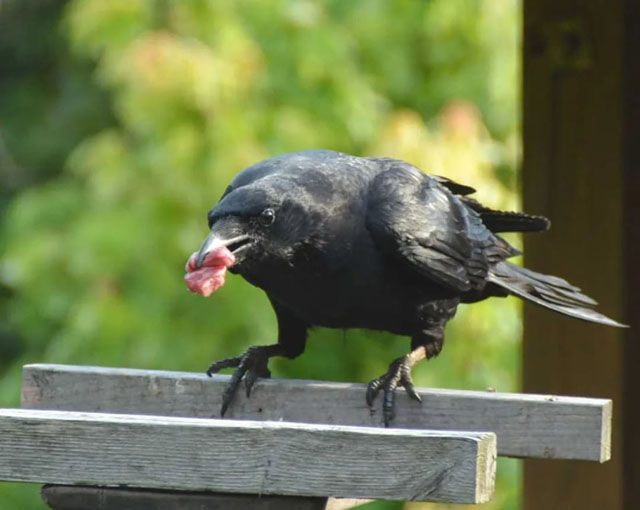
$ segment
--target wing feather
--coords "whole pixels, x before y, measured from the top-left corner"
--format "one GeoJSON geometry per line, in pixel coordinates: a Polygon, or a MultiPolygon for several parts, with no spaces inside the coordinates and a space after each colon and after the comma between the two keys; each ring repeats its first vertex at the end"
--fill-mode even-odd
{"type": "Polygon", "coordinates": [[[518,252],[488,230],[477,213],[463,204],[440,180],[430,177],[404,162],[403,165],[391,166],[377,175],[370,187],[367,217],[367,226],[380,250],[389,253],[424,276],[439,284],[460,292],[465,292],[483,287],[489,270],[490,260],[507,258],[518,252]]]}

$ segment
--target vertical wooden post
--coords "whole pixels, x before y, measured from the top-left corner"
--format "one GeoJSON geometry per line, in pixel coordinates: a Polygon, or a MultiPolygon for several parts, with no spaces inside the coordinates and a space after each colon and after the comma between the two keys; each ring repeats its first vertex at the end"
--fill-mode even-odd
{"type": "Polygon", "coordinates": [[[525,241],[526,265],[532,269],[565,277],[602,303],[599,310],[632,326],[631,330],[618,330],[568,319],[528,305],[525,309],[525,328],[523,354],[524,391],[608,397],[614,400],[614,442],[611,462],[604,465],[569,462],[524,461],[524,509],[599,509],[618,510],[636,508],[640,497],[640,443],[636,429],[640,416],[640,164],[640,8],[635,0],[588,1],[580,0],[524,0],[523,128],[524,144],[523,185],[525,210],[550,216],[553,230],[542,236],[529,236],[525,241]]]}
{"type": "Polygon", "coordinates": [[[624,436],[624,500],[626,509],[636,508],[640,501],[640,434],[637,427],[640,422],[640,199],[640,32],[638,28],[640,21],[640,3],[636,0],[625,0],[624,21],[624,54],[623,108],[624,122],[623,126],[624,168],[623,178],[624,222],[624,241],[625,247],[623,260],[625,289],[625,306],[627,314],[627,320],[631,328],[625,338],[623,366],[623,381],[624,413],[622,425],[624,436]]]}

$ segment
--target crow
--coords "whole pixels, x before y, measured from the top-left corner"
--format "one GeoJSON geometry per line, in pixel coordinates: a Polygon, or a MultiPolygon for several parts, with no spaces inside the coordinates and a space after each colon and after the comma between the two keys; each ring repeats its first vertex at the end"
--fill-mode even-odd
{"type": "Polygon", "coordinates": [[[208,375],[230,367],[236,368],[223,396],[221,415],[225,413],[243,378],[248,397],[257,378],[270,376],[268,361],[272,356],[297,357],[304,352],[308,329],[315,327],[356,328],[385,331],[411,337],[411,352],[391,362],[387,372],[369,383],[365,400],[371,406],[378,393],[383,392],[383,422],[388,427],[393,419],[395,389],[401,385],[414,400],[421,401],[411,379],[411,368],[420,360],[436,357],[443,348],[445,324],[454,316],[459,303],[473,303],[490,297],[514,295],[560,313],[591,322],[620,327],[625,326],[593,310],[596,302],[561,278],[537,273],[506,261],[520,253],[497,234],[501,232],[527,232],[548,230],[550,223],[545,217],[489,209],[468,196],[476,190],[439,176],[429,176],[407,162],[389,158],[358,157],[326,150],[312,150],[276,156],[244,169],[233,180],[216,206],[208,214],[209,236],[187,262],[185,280],[192,291],[208,296],[223,284],[227,268],[266,292],[277,317],[278,335],[276,344],[251,347],[242,355],[215,362],[206,370],[208,375]]]}

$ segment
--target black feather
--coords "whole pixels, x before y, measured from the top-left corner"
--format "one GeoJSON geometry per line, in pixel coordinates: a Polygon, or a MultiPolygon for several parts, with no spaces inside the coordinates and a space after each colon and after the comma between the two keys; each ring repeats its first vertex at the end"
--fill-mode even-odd
{"type": "Polygon", "coordinates": [[[546,217],[526,214],[521,212],[504,211],[494,210],[482,205],[477,201],[469,197],[462,197],[463,203],[475,211],[479,214],[483,222],[491,231],[496,233],[503,232],[538,232],[550,230],[551,222],[546,217]]]}

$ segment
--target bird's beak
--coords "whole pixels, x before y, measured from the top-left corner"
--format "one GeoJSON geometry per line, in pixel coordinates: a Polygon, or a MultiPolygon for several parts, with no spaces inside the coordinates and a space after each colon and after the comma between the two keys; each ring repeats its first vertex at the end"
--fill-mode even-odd
{"type": "Polygon", "coordinates": [[[247,246],[252,237],[246,234],[237,235],[232,237],[223,236],[221,232],[217,232],[214,226],[211,233],[207,236],[198,252],[196,263],[196,268],[201,268],[206,255],[210,252],[224,246],[228,248],[233,253],[243,247],[247,246]]]}

